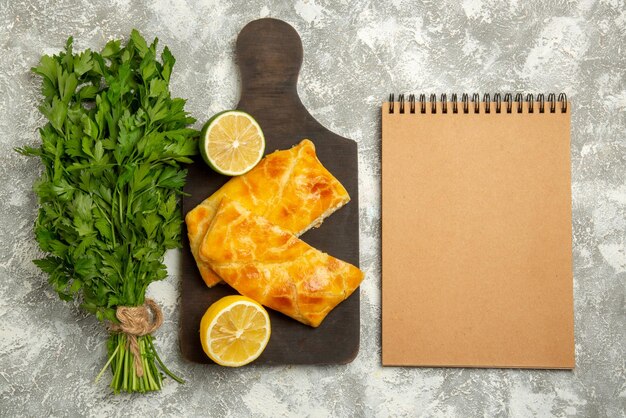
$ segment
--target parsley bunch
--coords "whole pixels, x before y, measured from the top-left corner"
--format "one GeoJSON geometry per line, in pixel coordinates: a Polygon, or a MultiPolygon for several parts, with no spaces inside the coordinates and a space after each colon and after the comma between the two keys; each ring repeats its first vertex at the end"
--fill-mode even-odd
{"type": "MultiPolygon", "coordinates": [[[[184,111],[184,99],[170,97],[168,84],[175,60],[167,46],[157,60],[157,38],[150,46],[134,29],[127,44],[122,47],[119,40],[109,41],[100,53],[89,51],[73,53],[72,38],[68,39],[65,51],[53,56],[43,56],[38,67],[31,69],[42,78],[43,101],[39,109],[49,121],[39,130],[42,141],[40,148],[25,147],[17,150],[23,154],[40,157],[44,167],[43,175],[34,186],[41,207],[33,230],[41,249],[50,255],[34,262],[49,276],[49,283],[64,301],[79,300],[82,308],[93,313],[102,321],[118,322],[115,315],[117,306],[138,306],[144,304],[145,290],[151,282],[165,278],[167,274],[163,259],[165,250],[180,247],[180,228],[182,219],[179,201],[186,175],[183,164],[193,162],[189,157],[197,152],[196,131],[186,126],[196,121],[184,111]]],[[[150,334],[138,338],[144,369],[143,376],[136,376],[125,334],[112,333],[109,339],[109,362],[113,375],[111,386],[115,392],[160,390],[163,377],[156,364],[167,374],[180,381],[167,370],[158,357],[150,334]]]]}

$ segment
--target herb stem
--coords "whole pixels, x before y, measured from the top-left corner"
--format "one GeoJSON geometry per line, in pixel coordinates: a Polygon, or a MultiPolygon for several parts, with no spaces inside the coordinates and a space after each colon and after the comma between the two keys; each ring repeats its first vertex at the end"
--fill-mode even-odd
{"type": "Polygon", "coordinates": [[[97,383],[101,377],[104,372],[114,359],[117,354],[119,350],[119,344],[110,356],[108,360],[104,367],[101,370],[97,376],[94,382],[95,383],[97,383]]]}
{"type": "Polygon", "coordinates": [[[150,345],[151,349],[160,368],[170,377],[174,380],[181,384],[185,383],[184,379],[181,378],[170,371],[164,364],[160,358],[154,347],[152,339],[153,339],[151,335],[147,335],[147,340],[150,345]]]}

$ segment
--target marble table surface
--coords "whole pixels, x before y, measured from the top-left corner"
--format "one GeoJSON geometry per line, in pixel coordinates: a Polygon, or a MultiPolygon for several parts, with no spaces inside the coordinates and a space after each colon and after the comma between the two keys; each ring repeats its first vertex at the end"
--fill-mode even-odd
{"type": "Polygon", "coordinates": [[[0,0],[0,416],[208,416],[516,416],[624,416],[626,407],[626,7],[623,0],[592,0],[548,2],[512,0],[417,1],[310,0],[282,1],[123,0],[0,0]],[[31,233],[38,206],[31,187],[42,169],[36,160],[15,154],[13,147],[39,144],[37,129],[44,121],[36,109],[39,101],[38,81],[29,71],[43,53],[56,53],[73,34],[76,49],[101,48],[108,39],[125,37],[136,27],[148,38],[157,36],[178,58],[171,82],[174,94],[188,99],[187,109],[200,121],[237,103],[240,87],[233,52],[237,32],[250,20],[268,16],[286,20],[300,32],[306,54],[298,90],[309,111],[325,126],[358,142],[360,187],[360,234],[362,267],[368,276],[361,287],[361,350],[355,361],[348,365],[317,367],[248,367],[236,370],[191,364],[182,359],[178,348],[179,296],[179,251],[166,254],[169,278],[150,286],[148,293],[164,307],[166,322],[156,335],[159,349],[169,366],[188,380],[184,386],[168,380],[161,394],[112,396],[104,379],[94,385],[93,380],[105,361],[105,328],[93,318],[57,298],[31,260],[41,255],[31,233]],[[573,104],[571,159],[572,164],[576,369],[572,371],[382,368],[380,360],[380,102],[391,92],[498,92],[566,92],[573,104]]]}

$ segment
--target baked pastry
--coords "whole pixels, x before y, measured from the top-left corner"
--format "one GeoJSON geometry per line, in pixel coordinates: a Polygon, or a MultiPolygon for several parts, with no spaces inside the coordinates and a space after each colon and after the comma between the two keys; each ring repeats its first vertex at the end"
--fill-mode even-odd
{"type": "Polygon", "coordinates": [[[281,312],[307,325],[317,327],[334,307],[351,295],[364,278],[363,272],[354,266],[313,248],[285,229],[273,224],[266,219],[249,211],[236,201],[224,197],[199,249],[199,254],[222,279],[240,293],[251,298],[268,307],[281,312]]]}
{"type": "Polygon", "coordinates": [[[261,215],[269,221],[298,236],[313,227],[319,226],[323,220],[350,200],[348,193],[342,185],[320,162],[317,158],[314,145],[310,140],[304,139],[297,145],[288,150],[277,151],[268,155],[251,171],[241,176],[234,177],[185,216],[191,250],[203,279],[210,288],[222,280],[213,272],[209,266],[198,257],[198,249],[219,204],[223,197],[228,196],[256,214],[261,215]]]}

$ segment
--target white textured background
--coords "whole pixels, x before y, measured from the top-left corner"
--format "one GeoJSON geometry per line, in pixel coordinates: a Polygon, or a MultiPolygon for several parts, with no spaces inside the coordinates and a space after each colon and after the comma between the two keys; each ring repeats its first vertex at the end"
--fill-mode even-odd
{"type": "Polygon", "coordinates": [[[38,0],[0,0],[0,357],[0,416],[111,416],[129,414],[141,416],[332,416],[600,416],[617,417],[626,415],[626,291],[626,5],[620,0],[550,1],[431,1],[299,0],[295,2],[159,0],[146,1],[38,0]],[[41,169],[36,161],[15,154],[12,147],[39,144],[36,130],[44,121],[37,111],[39,81],[28,72],[42,54],[59,52],[69,34],[75,36],[75,49],[100,49],[108,39],[128,36],[132,27],[170,47],[178,60],[171,80],[174,94],[188,99],[188,110],[202,122],[211,114],[236,105],[239,95],[239,82],[233,54],[237,32],[249,21],[264,16],[278,17],[292,24],[301,35],[306,55],[298,89],[308,110],[325,126],[359,143],[362,265],[368,276],[361,288],[362,308],[361,352],[352,364],[333,367],[251,367],[235,370],[190,364],[180,358],[177,335],[179,296],[178,253],[167,254],[170,278],[150,286],[149,293],[165,308],[167,322],[157,333],[157,345],[168,366],[188,379],[184,386],[168,380],[162,392],[145,396],[111,396],[103,378],[97,386],[92,381],[105,361],[105,330],[99,322],[58,299],[30,260],[40,255],[31,232],[37,209],[31,186],[41,169]],[[577,366],[575,372],[559,371],[380,368],[380,138],[379,105],[389,92],[563,92],[565,91],[574,104],[572,142],[576,346],[577,366]]]}

